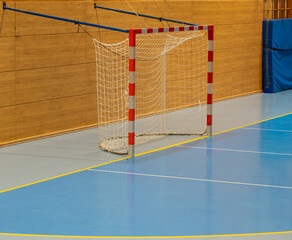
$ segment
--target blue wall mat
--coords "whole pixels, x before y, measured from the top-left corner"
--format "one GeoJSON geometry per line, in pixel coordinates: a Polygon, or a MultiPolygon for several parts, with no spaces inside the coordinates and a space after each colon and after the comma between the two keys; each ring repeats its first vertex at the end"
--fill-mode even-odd
{"type": "Polygon", "coordinates": [[[281,51],[263,48],[263,53],[263,86],[264,92],[271,93],[277,92],[285,90],[292,88],[292,50],[288,51],[281,51]]]}
{"type": "Polygon", "coordinates": [[[273,93],[285,90],[292,88],[292,19],[274,19],[270,20],[264,20],[263,23],[263,88],[264,92],[269,93],[273,93]]]}
{"type": "Polygon", "coordinates": [[[264,20],[263,23],[263,47],[265,48],[269,48],[281,50],[292,50],[292,19],[273,19],[271,20],[264,20]]]}

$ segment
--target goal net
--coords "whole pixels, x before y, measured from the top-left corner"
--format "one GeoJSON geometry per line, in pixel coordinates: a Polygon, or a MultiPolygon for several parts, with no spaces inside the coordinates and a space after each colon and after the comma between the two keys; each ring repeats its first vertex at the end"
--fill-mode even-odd
{"type": "Polygon", "coordinates": [[[100,148],[106,151],[121,154],[128,154],[129,145],[137,145],[169,135],[201,135],[207,132],[207,109],[208,35],[206,30],[180,31],[171,31],[163,29],[164,32],[154,32],[135,35],[135,47],[129,47],[129,39],[115,44],[106,44],[94,39],[96,54],[96,63],[98,118],[100,124],[99,143],[100,148]],[[130,133],[134,133],[135,143],[131,142],[129,137],[130,133]],[[134,64],[130,59],[134,54],[134,64]],[[135,84],[135,88],[131,87],[131,81],[135,84]]]}

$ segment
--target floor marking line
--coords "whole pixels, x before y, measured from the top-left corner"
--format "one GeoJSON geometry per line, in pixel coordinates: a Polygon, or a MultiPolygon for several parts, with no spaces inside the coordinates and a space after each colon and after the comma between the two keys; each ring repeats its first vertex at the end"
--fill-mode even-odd
{"type": "Polygon", "coordinates": [[[72,175],[71,174],[80,172],[91,169],[92,168],[99,167],[105,165],[123,160],[128,158],[130,157],[127,157],[123,158],[108,162],[97,165],[74,171],[60,175],[56,176],[41,180],[31,183],[26,184],[19,186],[4,190],[0,191],[0,194],[3,193],[13,190],[21,188],[32,185],[43,182],[47,181],[61,177],[68,175],[72,175]]]}
{"type": "Polygon", "coordinates": [[[97,239],[101,238],[118,239],[161,239],[168,238],[166,239],[173,238],[200,238],[221,237],[226,237],[239,236],[237,237],[244,236],[252,236],[269,235],[284,234],[288,234],[292,233],[292,231],[283,231],[281,232],[274,232],[256,233],[234,234],[214,235],[204,235],[184,236],[85,236],[55,235],[46,235],[30,234],[26,234],[6,233],[0,233],[0,236],[20,236],[29,237],[27,236],[36,237],[46,237],[65,238],[93,238],[97,239]]]}
{"type": "Polygon", "coordinates": [[[292,156],[292,154],[288,153],[284,153],[264,152],[255,151],[243,150],[231,149],[215,148],[202,147],[192,146],[178,146],[176,147],[183,148],[190,148],[199,149],[214,150],[225,151],[238,152],[249,153],[266,154],[277,155],[292,156]]]}
{"type": "Polygon", "coordinates": [[[262,131],[260,130],[267,131],[274,131],[285,132],[292,133],[292,130],[284,130],[272,129],[258,128],[247,127],[242,129],[253,130],[258,130],[262,131]]]}
{"type": "Polygon", "coordinates": [[[264,187],[275,188],[288,189],[292,189],[292,187],[286,186],[268,185],[262,184],[246,183],[242,182],[224,181],[218,180],[204,179],[196,178],[182,177],[170,176],[162,175],[148,174],[138,173],[126,172],[116,171],[97,169],[88,169],[88,171],[104,172],[109,173],[123,174],[130,175],[144,176],[151,177],[165,178],[174,179],[186,180],[197,181],[209,182],[220,183],[230,184],[243,185],[251,186],[264,187]]]}

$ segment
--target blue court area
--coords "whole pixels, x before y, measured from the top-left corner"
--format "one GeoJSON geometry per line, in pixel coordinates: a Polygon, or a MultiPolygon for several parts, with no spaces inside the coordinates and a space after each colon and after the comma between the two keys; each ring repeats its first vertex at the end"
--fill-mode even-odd
{"type": "Polygon", "coordinates": [[[187,236],[241,234],[275,232],[292,231],[292,114],[245,127],[229,131],[174,147],[136,157],[135,161],[127,159],[13,190],[0,193],[0,232],[5,233],[78,236],[187,236]]]}

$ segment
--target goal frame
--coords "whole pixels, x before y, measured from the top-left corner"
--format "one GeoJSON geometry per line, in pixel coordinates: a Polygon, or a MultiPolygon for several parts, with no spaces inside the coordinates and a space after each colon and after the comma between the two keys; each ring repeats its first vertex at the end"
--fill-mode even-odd
{"type": "Polygon", "coordinates": [[[199,31],[203,30],[207,31],[208,37],[208,60],[207,83],[207,136],[212,136],[212,115],[213,93],[213,70],[214,48],[214,25],[197,25],[195,26],[174,27],[160,28],[154,28],[132,29],[129,30],[129,102],[128,125],[128,157],[135,157],[135,75],[136,69],[135,58],[136,36],[139,34],[149,34],[167,32],[199,31]]]}

